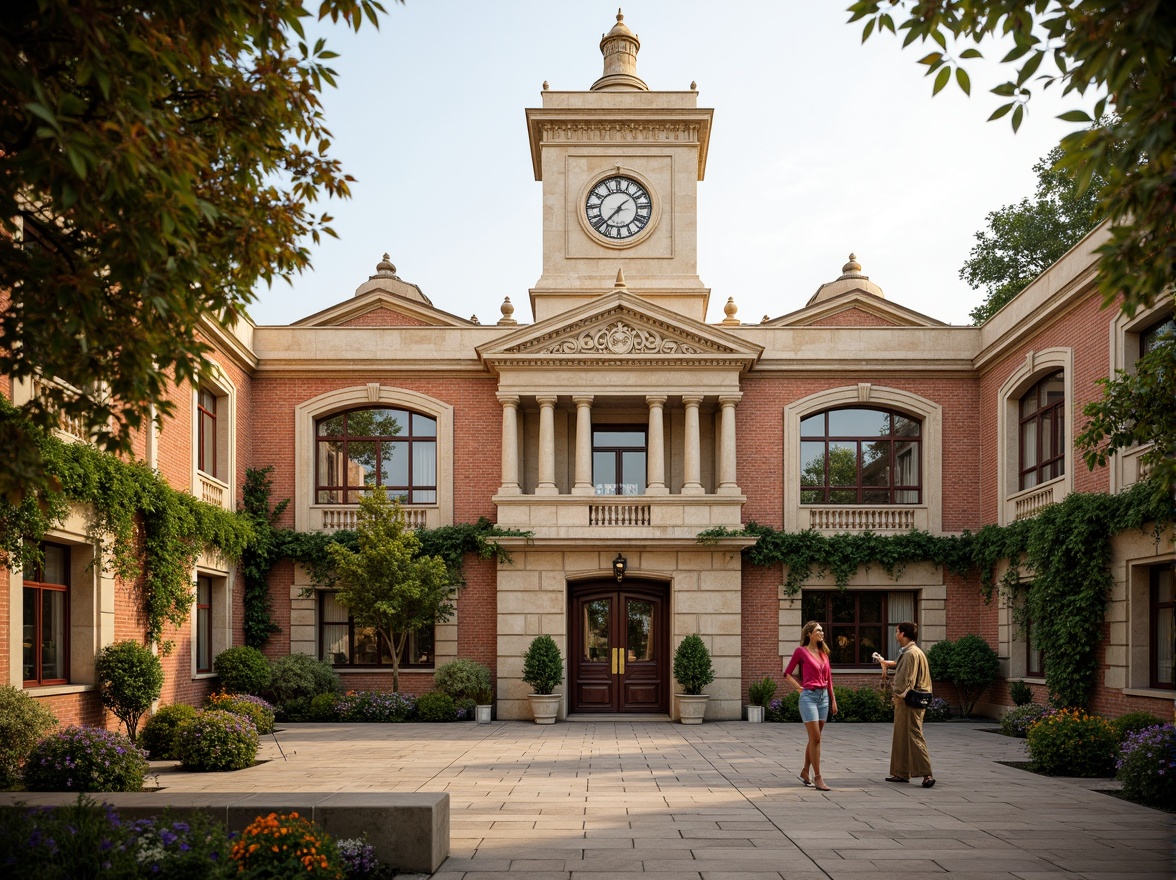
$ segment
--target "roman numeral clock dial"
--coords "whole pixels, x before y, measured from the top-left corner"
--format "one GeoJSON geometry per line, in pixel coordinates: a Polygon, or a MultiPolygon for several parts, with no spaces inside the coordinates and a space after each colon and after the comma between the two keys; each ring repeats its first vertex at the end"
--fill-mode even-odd
{"type": "Polygon", "coordinates": [[[612,176],[599,181],[590,191],[586,199],[585,210],[588,223],[597,234],[612,241],[623,241],[634,237],[646,227],[652,215],[652,202],[649,194],[643,186],[634,179],[622,176],[612,176]]]}

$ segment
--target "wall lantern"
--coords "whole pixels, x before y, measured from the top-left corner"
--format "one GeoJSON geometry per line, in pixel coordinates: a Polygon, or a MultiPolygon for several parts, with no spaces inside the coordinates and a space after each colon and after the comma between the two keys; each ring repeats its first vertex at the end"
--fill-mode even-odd
{"type": "Polygon", "coordinates": [[[627,569],[627,561],[619,552],[612,563],[612,568],[617,581],[617,582],[621,582],[627,569]]]}

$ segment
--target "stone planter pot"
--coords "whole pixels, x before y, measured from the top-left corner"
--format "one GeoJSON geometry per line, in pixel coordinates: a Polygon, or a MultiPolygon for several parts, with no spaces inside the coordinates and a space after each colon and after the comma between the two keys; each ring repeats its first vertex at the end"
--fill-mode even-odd
{"type": "Polygon", "coordinates": [[[477,723],[482,724],[490,723],[492,719],[492,705],[477,705],[475,709],[475,716],[477,723]]]}
{"type": "Polygon", "coordinates": [[[697,695],[675,694],[678,703],[679,717],[680,723],[687,724],[702,724],[705,714],[707,701],[710,695],[705,694],[697,695]]]}
{"type": "Polygon", "coordinates": [[[554,724],[557,718],[562,694],[529,694],[528,696],[536,724],[554,724]]]}
{"type": "Polygon", "coordinates": [[[748,705],[746,708],[747,716],[747,720],[752,723],[761,723],[764,721],[765,707],[756,705],[748,705]]]}

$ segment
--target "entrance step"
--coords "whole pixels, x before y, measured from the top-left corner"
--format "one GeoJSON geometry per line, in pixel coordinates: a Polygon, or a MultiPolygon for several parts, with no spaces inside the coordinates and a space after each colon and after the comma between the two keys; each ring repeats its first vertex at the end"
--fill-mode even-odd
{"type": "Polygon", "coordinates": [[[570,714],[565,718],[569,722],[672,722],[671,717],[667,714],[613,713],[580,713],[576,714],[570,714]]]}

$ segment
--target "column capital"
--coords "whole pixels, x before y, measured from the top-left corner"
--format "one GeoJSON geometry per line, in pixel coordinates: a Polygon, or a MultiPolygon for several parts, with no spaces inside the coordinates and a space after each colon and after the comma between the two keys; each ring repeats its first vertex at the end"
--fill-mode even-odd
{"type": "Polygon", "coordinates": [[[595,395],[591,394],[576,394],[571,397],[573,402],[577,407],[584,406],[591,406],[594,400],[595,395]]]}
{"type": "Polygon", "coordinates": [[[645,399],[648,406],[664,406],[668,399],[666,395],[646,395],[645,399]]]}
{"type": "Polygon", "coordinates": [[[535,397],[536,402],[541,406],[553,406],[558,402],[558,395],[543,395],[535,397]]]}
{"type": "Polygon", "coordinates": [[[704,395],[698,394],[690,394],[684,395],[681,398],[684,405],[689,406],[697,406],[701,404],[704,398],[704,395]]]}
{"type": "Polygon", "coordinates": [[[520,402],[520,396],[516,394],[498,392],[496,396],[502,406],[518,406],[520,402]]]}
{"type": "Polygon", "coordinates": [[[732,393],[719,394],[718,401],[722,406],[732,406],[736,405],[740,402],[743,395],[742,392],[732,392],[732,393]]]}

